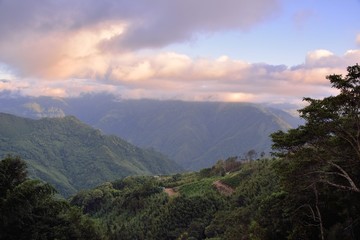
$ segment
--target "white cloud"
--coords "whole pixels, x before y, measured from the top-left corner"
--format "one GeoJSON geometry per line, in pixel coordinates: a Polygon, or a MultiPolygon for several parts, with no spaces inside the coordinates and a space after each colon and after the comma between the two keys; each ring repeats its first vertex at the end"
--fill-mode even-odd
{"type": "Polygon", "coordinates": [[[308,53],[307,56],[307,60],[312,61],[316,61],[322,58],[325,58],[330,57],[335,55],[331,52],[327,50],[323,49],[318,49],[320,50],[316,50],[308,53]]]}
{"type": "MultiPolygon", "coordinates": [[[[193,59],[188,56],[171,52],[152,55],[128,54],[123,57],[118,54],[115,62],[95,78],[75,78],[52,81],[44,81],[36,79],[15,79],[5,82],[0,82],[0,90],[20,90],[24,94],[38,96],[44,95],[61,97],[78,95],[82,93],[93,92],[109,92],[127,98],[147,98],[210,101],[294,102],[300,101],[304,96],[317,97],[322,97],[334,94],[334,92],[325,76],[332,74],[345,74],[347,66],[355,64],[354,60],[360,58],[360,50],[351,50],[341,56],[337,56],[326,50],[316,50],[307,55],[305,64],[290,68],[283,66],[277,66],[265,64],[253,64],[223,56],[215,59],[203,58],[193,59]]],[[[78,66],[68,72],[77,75],[81,75],[87,71],[87,58],[78,66]]]]}

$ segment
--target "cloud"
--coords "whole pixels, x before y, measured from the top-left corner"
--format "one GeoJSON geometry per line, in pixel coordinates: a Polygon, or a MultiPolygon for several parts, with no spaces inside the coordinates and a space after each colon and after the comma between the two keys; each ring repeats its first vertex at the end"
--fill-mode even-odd
{"type": "MultiPolygon", "coordinates": [[[[145,0],[129,1],[105,0],[106,1],[88,0],[69,1],[31,0],[26,1],[16,0],[0,1],[0,61],[12,67],[20,77],[37,77],[46,79],[63,78],[68,76],[83,77],[90,75],[96,78],[98,74],[104,74],[111,63],[116,62],[119,54],[124,55],[130,52],[148,48],[160,48],[175,43],[191,40],[200,33],[209,33],[236,29],[246,30],[274,16],[280,9],[280,0],[257,0],[253,1],[239,0],[225,0],[220,2],[216,0],[199,0],[195,1],[187,0],[161,0],[149,1],[145,0]]],[[[132,76],[136,78],[142,76],[132,76]]]]}
{"type": "MultiPolygon", "coordinates": [[[[333,92],[324,76],[334,73],[343,73],[348,65],[353,65],[360,57],[360,50],[350,50],[340,56],[325,49],[321,49],[309,52],[304,58],[304,64],[289,68],[288,66],[250,63],[242,59],[234,59],[224,55],[214,58],[199,57],[193,58],[185,54],[160,51],[153,52],[139,51],[148,48],[161,48],[170,44],[192,40],[197,34],[224,31],[235,29],[247,30],[276,15],[280,9],[280,0],[226,0],[222,1],[212,0],[153,0],[122,1],[110,0],[98,1],[92,0],[64,1],[34,0],[25,1],[15,0],[0,0],[0,62],[6,63],[12,70],[12,74],[0,75],[0,87],[0,91],[19,91],[23,94],[35,96],[55,96],[59,97],[76,96],[88,92],[109,92],[127,98],[150,98],[213,101],[271,101],[282,102],[297,101],[304,96],[319,97],[328,95],[333,92]]],[[[309,15],[308,11],[298,14],[295,20],[301,25],[309,15]]]]}
{"type": "Polygon", "coordinates": [[[187,41],[199,32],[209,32],[233,29],[248,29],[271,17],[280,10],[280,0],[257,0],[253,1],[239,0],[199,0],[195,1],[187,0],[161,0],[149,1],[145,0],[127,1],[107,0],[103,1],[91,0],[81,0],[75,1],[65,0],[61,1],[35,0],[22,1],[18,0],[7,1],[0,1],[0,40],[16,39],[17,35],[26,37],[34,32],[43,35],[52,34],[56,32],[71,32],[90,28],[108,22],[125,22],[127,27],[123,34],[103,42],[103,46],[111,46],[110,49],[116,48],[123,49],[137,49],[157,47],[162,47],[175,42],[187,41]]]}
{"type": "Polygon", "coordinates": [[[24,107],[28,109],[34,111],[32,112],[41,113],[45,110],[38,104],[39,103],[32,102],[34,103],[28,103],[24,104],[24,107]]]}
{"type": "MultiPolygon", "coordinates": [[[[108,92],[126,98],[141,98],[174,99],[204,101],[239,101],[262,102],[277,102],[298,103],[305,96],[318,98],[335,94],[328,81],[325,77],[331,74],[346,74],[346,67],[354,64],[356,59],[360,59],[360,50],[354,50],[348,51],[341,56],[337,56],[329,51],[322,49],[307,53],[304,64],[289,68],[283,65],[254,64],[224,56],[215,59],[207,58],[191,58],[186,55],[173,52],[159,53],[154,55],[128,54],[122,58],[119,54],[117,61],[112,62],[111,67],[103,68],[96,78],[74,78],[67,80],[45,81],[29,78],[12,79],[6,82],[0,83],[0,90],[20,90],[24,95],[41,96],[72,97],[91,92],[93,93],[108,92]]],[[[80,75],[88,70],[87,64],[83,63],[68,72],[73,73],[79,71],[80,75]]]]}
{"type": "Polygon", "coordinates": [[[139,15],[143,16],[135,20],[130,20],[128,28],[123,35],[111,39],[104,43],[104,47],[127,49],[157,48],[165,46],[172,43],[181,42],[191,39],[199,32],[213,32],[234,29],[246,30],[263,21],[271,17],[280,10],[280,6],[279,1],[275,0],[238,1],[232,0],[225,0],[220,2],[216,0],[199,0],[195,1],[187,0],[176,0],[172,1],[164,0],[150,1],[137,1],[134,7],[140,10],[139,15]]]}
{"type": "Polygon", "coordinates": [[[358,35],[357,33],[356,42],[360,47],[360,32],[358,35]]]}

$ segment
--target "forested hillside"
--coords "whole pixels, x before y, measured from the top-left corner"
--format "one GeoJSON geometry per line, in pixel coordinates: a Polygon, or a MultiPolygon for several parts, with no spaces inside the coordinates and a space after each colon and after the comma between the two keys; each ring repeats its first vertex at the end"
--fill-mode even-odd
{"type": "Polygon", "coordinates": [[[298,126],[301,120],[281,110],[268,107],[259,104],[241,103],[197,102],[142,100],[119,100],[110,95],[87,95],[77,98],[60,99],[42,98],[3,98],[0,104],[1,109],[8,112],[35,118],[73,115],[85,122],[109,134],[115,134],[140,147],[153,148],[167,155],[186,169],[196,170],[213,165],[217,160],[232,156],[245,156],[249,150],[253,150],[259,155],[263,152],[269,155],[271,148],[271,140],[269,136],[272,132],[298,126]]]}
{"type": "Polygon", "coordinates": [[[52,184],[63,194],[67,196],[81,189],[93,187],[103,182],[120,178],[131,175],[149,175],[170,173],[174,173],[182,170],[179,166],[159,153],[154,151],[141,149],[115,136],[107,136],[81,122],[74,117],[54,118],[46,118],[38,120],[27,119],[0,113],[0,156],[3,157],[9,154],[18,155],[28,164],[30,177],[41,179],[52,184]]]}
{"type": "Polygon", "coordinates": [[[101,185],[94,189],[80,192],[72,198],[71,204],[82,207],[85,213],[100,221],[107,230],[107,236],[111,239],[284,239],[288,229],[288,219],[277,219],[287,212],[280,205],[285,197],[285,193],[281,191],[278,174],[276,174],[275,167],[278,161],[272,160],[264,160],[245,163],[238,162],[236,158],[229,158],[208,169],[204,169],[200,172],[157,177],[128,177],[124,179],[101,185]]]}
{"type": "MultiPolygon", "coordinates": [[[[104,183],[90,190],[82,190],[70,199],[68,203],[54,199],[52,187],[33,180],[22,183],[16,183],[12,186],[4,185],[11,190],[5,196],[4,204],[0,205],[1,216],[4,221],[0,221],[0,236],[17,237],[17,239],[38,239],[37,236],[44,236],[50,238],[56,236],[60,239],[70,239],[75,236],[79,239],[158,239],[225,239],[229,240],[244,239],[278,240],[283,239],[322,239],[317,216],[311,214],[313,199],[296,194],[285,187],[293,180],[286,178],[287,170],[283,168],[283,159],[266,159],[243,162],[234,157],[219,162],[214,167],[203,169],[198,172],[158,176],[131,176],[111,182],[104,183]],[[60,203],[67,208],[61,210],[54,207],[52,211],[41,211],[60,203]],[[308,200],[301,208],[296,207],[296,202],[308,200]],[[40,197],[37,189],[48,189],[40,197]],[[32,222],[34,215],[42,222],[32,222]],[[29,200],[25,202],[24,192],[29,200]],[[304,222],[299,221],[299,217],[303,218],[304,222]]],[[[344,194],[340,191],[327,191],[319,195],[319,210],[322,214],[323,227],[325,239],[358,239],[360,227],[356,220],[359,215],[359,204],[355,196],[344,194]]],[[[0,162],[1,167],[8,163],[6,159],[0,162]]]]}
{"type": "MultiPolygon", "coordinates": [[[[333,87],[339,90],[339,94],[321,99],[304,98],[309,104],[299,111],[306,124],[287,131],[277,131],[272,134],[274,157],[270,159],[265,157],[249,160],[233,157],[217,161],[215,165],[196,172],[147,176],[130,176],[115,180],[103,182],[94,188],[79,191],[66,202],[54,197],[55,190],[49,185],[26,177],[25,164],[19,158],[7,157],[0,162],[0,238],[9,239],[167,239],[252,239],[271,240],[324,239],[335,240],[339,239],[352,240],[360,239],[360,136],[360,65],[348,67],[348,74],[344,77],[340,74],[327,76],[333,87]]],[[[22,127],[27,120],[20,117],[18,130],[8,128],[10,120],[1,132],[2,136],[15,132],[20,136],[28,132],[28,128],[22,127]]],[[[17,120],[12,116],[8,116],[13,121],[17,120]]]]}
{"type": "Polygon", "coordinates": [[[339,89],[339,94],[321,99],[304,98],[309,104],[300,111],[301,117],[305,120],[305,124],[285,132],[279,131],[272,134],[274,154],[277,158],[270,160],[264,159],[256,161],[238,162],[236,158],[230,158],[225,161],[220,161],[212,167],[196,173],[149,179],[140,178],[128,178],[101,186],[91,191],[81,192],[72,199],[72,204],[83,207],[84,211],[94,217],[100,219],[108,228],[107,234],[115,239],[302,239],[360,239],[360,160],[359,147],[360,117],[360,65],[348,67],[348,73],[345,77],[335,74],[327,77],[334,88],[339,89]]]}
{"type": "Polygon", "coordinates": [[[83,215],[80,209],[70,205],[67,201],[59,199],[56,195],[56,190],[47,183],[28,178],[26,163],[17,157],[6,157],[0,161],[0,239],[13,240],[27,240],[50,239],[68,240],[69,239],[107,239],[100,225],[87,216],[83,215]]]}

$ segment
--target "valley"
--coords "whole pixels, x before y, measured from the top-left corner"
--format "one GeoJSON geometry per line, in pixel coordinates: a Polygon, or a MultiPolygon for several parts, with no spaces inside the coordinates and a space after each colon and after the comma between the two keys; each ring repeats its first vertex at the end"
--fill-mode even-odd
{"type": "Polygon", "coordinates": [[[43,117],[63,117],[67,115],[72,115],[107,134],[116,135],[135,145],[148,149],[154,149],[166,155],[187,170],[199,170],[213,165],[217,160],[226,158],[230,156],[238,156],[244,159],[250,150],[255,151],[260,157],[261,153],[269,157],[271,149],[271,140],[269,136],[272,132],[296,127],[301,123],[300,119],[282,110],[259,104],[242,103],[196,102],[145,100],[120,100],[110,95],[87,95],[77,98],[58,99],[54,98],[18,98],[14,99],[6,98],[0,102],[0,109],[12,114],[37,119],[43,117]]]}

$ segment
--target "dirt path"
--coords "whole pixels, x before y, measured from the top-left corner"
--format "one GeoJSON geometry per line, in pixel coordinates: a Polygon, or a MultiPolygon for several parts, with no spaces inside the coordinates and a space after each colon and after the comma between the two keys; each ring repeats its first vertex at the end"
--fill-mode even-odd
{"type": "Polygon", "coordinates": [[[235,191],[234,189],[227,185],[223,183],[219,180],[218,180],[214,182],[213,183],[213,184],[220,193],[226,196],[228,196],[232,195],[235,191]]]}
{"type": "Polygon", "coordinates": [[[172,188],[166,188],[165,187],[164,192],[168,194],[168,196],[171,196],[169,197],[177,195],[178,193],[172,188]]]}

